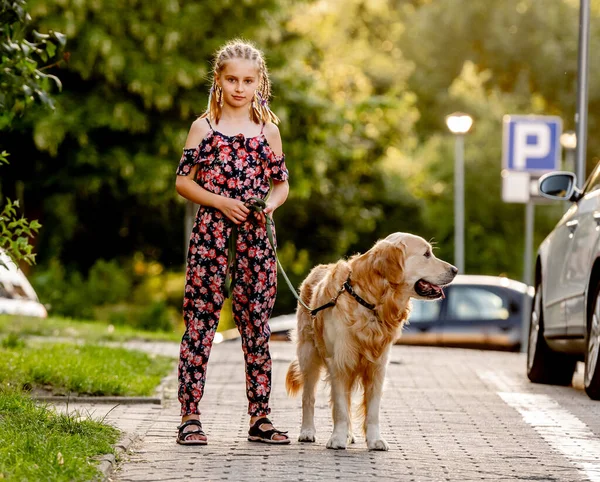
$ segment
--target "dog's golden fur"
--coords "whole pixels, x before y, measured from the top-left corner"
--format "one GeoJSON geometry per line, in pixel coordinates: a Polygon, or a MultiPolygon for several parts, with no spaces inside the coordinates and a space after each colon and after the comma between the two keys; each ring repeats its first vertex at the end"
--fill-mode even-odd
{"type": "Polygon", "coordinates": [[[456,274],[456,268],[434,256],[430,245],[422,238],[404,233],[395,233],[379,241],[367,252],[333,264],[315,266],[299,288],[302,301],[312,308],[318,307],[337,297],[336,305],[319,312],[314,318],[299,304],[297,311],[297,328],[293,336],[297,346],[297,358],[289,367],[286,379],[287,394],[295,395],[303,388],[303,419],[299,441],[315,441],[314,413],[315,391],[323,366],[327,369],[333,409],[334,431],[327,444],[327,448],[345,448],[348,441],[354,442],[350,420],[351,395],[356,385],[361,385],[364,393],[362,407],[364,418],[363,427],[369,449],[386,451],[389,447],[379,434],[379,405],[390,348],[400,334],[409,314],[411,297],[433,299],[441,297],[440,287],[450,283],[456,274]],[[373,311],[363,306],[347,293],[339,291],[349,276],[354,290],[364,300],[375,305],[373,311]]]}

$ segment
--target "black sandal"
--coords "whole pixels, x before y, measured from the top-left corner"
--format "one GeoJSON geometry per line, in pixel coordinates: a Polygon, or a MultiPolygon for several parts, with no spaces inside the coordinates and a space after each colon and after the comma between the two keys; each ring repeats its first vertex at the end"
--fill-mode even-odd
{"type": "Polygon", "coordinates": [[[274,425],[266,416],[256,421],[250,428],[248,434],[248,440],[254,442],[259,442],[273,444],[289,444],[290,440],[287,436],[288,431],[282,431],[275,429],[265,430],[261,430],[261,425],[274,425]],[[285,439],[274,439],[274,435],[282,435],[286,437],[285,439]]]}
{"type": "Polygon", "coordinates": [[[202,425],[200,421],[195,419],[191,419],[181,424],[178,428],[178,435],[176,441],[178,444],[185,445],[207,445],[207,440],[197,439],[188,440],[189,435],[198,435],[207,436],[202,429],[202,425]],[[196,430],[184,431],[185,428],[193,425],[199,428],[196,430]]]}

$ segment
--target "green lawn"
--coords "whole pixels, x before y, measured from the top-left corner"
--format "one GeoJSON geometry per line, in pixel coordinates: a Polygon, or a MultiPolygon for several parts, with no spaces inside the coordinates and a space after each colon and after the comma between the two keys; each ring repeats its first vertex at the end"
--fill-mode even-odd
{"type": "Polygon", "coordinates": [[[144,340],[180,341],[183,333],[183,327],[179,330],[171,332],[157,332],[137,330],[128,326],[114,326],[105,322],[72,320],[59,317],[50,317],[46,319],[18,316],[0,315],[0,334],[10,334],[64,337],[82,339],[90,342],[113,341],[144,340]]]}
{"type": "Polygon", "coordinates": [[[114,453],[112,446],[118,440],[119,431],[112,427],[90,418],[80,420],[74,415],[58,414],[44,406],[36,405],[33,400],[21,393],[10,389],[0,388],[0,479],[20,481],[87,481],[97,479],[100,474],[92,457],[103,454],[114,453]]]}
{"type": "Polygon", "coordinates": [[[152,394],[155,388],[174,366],[173,358],[149,355],[141,352],[96,345],[78,345],[70,343],[42,343],[26,342],[13,335],[0,340],[0,385],[7,385],[25,389],[44,389],[56,394],[63,394],[131,396],[147,396],[152,394]]]}

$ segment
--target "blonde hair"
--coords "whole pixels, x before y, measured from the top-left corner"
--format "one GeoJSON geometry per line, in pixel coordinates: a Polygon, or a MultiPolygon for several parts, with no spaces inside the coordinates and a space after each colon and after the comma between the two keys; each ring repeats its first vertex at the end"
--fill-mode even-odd
{"type": "Polygon", "coordinates": [[[268,103],[271,96],[271,85],[265,60],[262,52],[248,42],[241,40],[232,40],[219,49],[215,55],[213,67],[213,81],[210,90],[207,109],[201,118],[207,117],[217,123],[221,117],[222,109],[222,88],[216,83],[216,78],[222,71],[226,63],[231,60],[238,59],[252,60],[256,62],[259,72],[260,79],[258,87],[255,92],[250,111],[250,116],[253,122],[260,124],[270,122],[278,124],[280,119],[270,110],[268,103]]]}

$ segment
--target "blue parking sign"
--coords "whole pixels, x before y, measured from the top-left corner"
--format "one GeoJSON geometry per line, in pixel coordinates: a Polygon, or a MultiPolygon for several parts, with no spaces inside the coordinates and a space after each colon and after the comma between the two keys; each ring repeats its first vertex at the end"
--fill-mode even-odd
{"type": "Polygon", "coordinates": [[[554,116],[524,116],[506,115],[503,119],[503,168],[512,171],[525,171],[537,173],[559,170],[561,149],[560,144],[560,137],[562,130],[562,121],[560,117],[554,116]]]}

